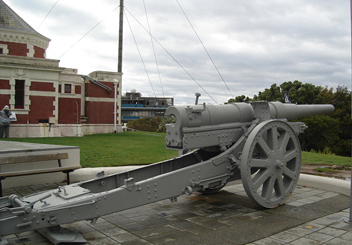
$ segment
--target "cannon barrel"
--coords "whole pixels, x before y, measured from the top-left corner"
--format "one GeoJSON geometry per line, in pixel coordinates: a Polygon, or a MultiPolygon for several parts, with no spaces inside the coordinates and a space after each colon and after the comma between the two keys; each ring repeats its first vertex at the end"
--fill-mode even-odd
{"type": "MultiPolygon", "coordinates": [[[[172,149],[188,149],[191,147],[204,147],[214,145],[217,140],[215,134],[219,135],[223,133],[227,135],[230,133],[226,130],[236,129],[236,132],[231,131],[232,136],[228,136],[232,141],[225,144],[229,145],[239,138],[244,133],[237,130],[238,128],[249,127],[256,118],[262,121],[273,119],[285,119],[290,120],[303,117],[331,113],[335,108],[331,105],[326,104],[322,105],[299,105],[287,103],[275,102],[262,102],[242,103],[234,103],[222,105],[206,105],[174,106],[169,107],[164,114],[167,116],[174,116],[176,120],[175,123],[166,125],[167,136],[166,137],[166,147],[172,149]],[[204,140],[195,141],[193,137],[199,137],[201,133],[204,140]],[[213,141],[210,134],[214,134],[213,141]],[[190,144],[193,140],[196,143],[190,144]],[[207,133],[208,137],[203,134],[207,133]]],[[[222,140],[218,140],[219,144],[224,144],[222,140]]]]}
{"type": "Polygon", "coordinates": [[[288,120],[291,120],[303,117],[307,117],[315,115],[328,114],[333,112],[334,110],[334,106],[329,104],[304,105],[289,104],[289,103],[286,104],[278,102],[269,102],[270,112],[270,113],[273,118],[282,119],[284,118],[288,120]]]}

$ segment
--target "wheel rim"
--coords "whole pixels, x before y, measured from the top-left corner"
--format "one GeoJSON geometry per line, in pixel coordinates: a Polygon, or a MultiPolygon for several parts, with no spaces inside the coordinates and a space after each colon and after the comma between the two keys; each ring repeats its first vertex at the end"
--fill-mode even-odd
{"type": "Polygon", "coordinates": [[[293,129],[286,122],[272,120],[261,123],[251,132],[245,144],[241,159],[241,179],[248,196],[255,202],[260,205],[267,208],[273,208],[283,204],[293,191],[295,187],[299,177],[301,165],[301,153],[299,141],[293,129]]]}

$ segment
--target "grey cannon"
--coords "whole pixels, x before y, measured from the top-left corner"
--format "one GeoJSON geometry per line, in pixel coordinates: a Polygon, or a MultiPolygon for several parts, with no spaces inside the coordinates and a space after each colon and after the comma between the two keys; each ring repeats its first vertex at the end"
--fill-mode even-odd
{"type": "Polygon", "coordinates": [[[32,230],[37,230],[50,239],[53,243],[82,241],[82,238],[74,239],[71,231],[62,230],[60,225],[88,219],[94,223],[101,216],[166,199],[176,202],[179,196],[197,191],[207,194],[217,192],[230,181],[241,179],[248,196],[256,203],[267,208],[273,208],[282,204],[293,191],[299,177],[301,162],[300,144],[297,137],[306,127],[302,122],[288,122],[288,120],[300,117],[333,112],[334,108],[330,105],[298,105],[262,102],[250,103],[239,103],[224,105],[210,105],[174,106],[167,109],[166,115],[175,117],[176,122],[167,125],[166,147],[182,152],[179,157],[152,164],[133,170],[107,176],[100,172],[95,179],[60,187],[56,189],[19,198],[15,195],[0,198],[0,244],[5,242],[3,236],[32,230]]]}
{"type": "MultiPolygon", "coordinates": [[[[224,177],[218,181],[211,181],[203,186],[203,191],[207,193],[218,191],[229,181],[241,178],[244,187],[249,197],[258,204],[268,208],[272,208],[281,205],[293,191],[298,180],[301,166],[301,153],[299,141],[297,136],[307,128],[303,122],[288,122],[288,120],[315,115],[330,113],[335,109],[332,105],[305,105],[285,104],[278,102],[254,102],[250,103],[235,103],[223,105],[208,105],[178,106],[168,108],[165,115],[175,117],[175,123],[166,125],[167,132],[166,141],[166,148],[180,150],[182,153],[200,148],[205,151],[218,153],[212,160],[214,166],[224,165],[231,170],[231,177],[224,174],[228,171],[223,170],[224,177]]],[[[196,181],[192,185],[199,185],[200,183],[196,181]]]]}

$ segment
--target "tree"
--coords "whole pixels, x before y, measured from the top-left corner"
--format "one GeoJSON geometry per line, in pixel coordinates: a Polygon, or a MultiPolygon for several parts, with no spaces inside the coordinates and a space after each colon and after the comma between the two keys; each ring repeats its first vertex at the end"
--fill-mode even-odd
{"type": "Polygon", "coordinates": [[[325,115],[314,115],[314,116],[302,118],[296,120],[305,123],[308,127],[303,133],[299,135],[302,150],[309,151],[313,150],[317,152],[322,152],[326,150],[332,151],[331,146],[339,139],[338,134],[338,119],[325,115]]]}
{"type": "Polygon", "coordinates": [[[251,100],[248,96],[242,95],[238,96],[237,95],[235,99],[231,98],[230,98],[226,104],[229,103],[241,102],[245,102],[247,103],[251,101],[251,100]]]}
{"type": "Polygon", "coordinates": [[[313,149],[316,151],[323,151],[326,147],[335,154],[345,156],[351,156],[351,127],[352,123],[351,114],[351,92],[344,86],[337,86],[335,93],[333,88],[325,88],[308,83],[303,83],[297,80],[293,82],[289,81],[283,83],[279,86],[275,83],[268,88],[254,96],[254,100],[279,101],[284,103],[286,102],[298,104],[332,104],[335,108],[334,112],[330,115],[324,115],[314,116],[307,118],[301,118],[294,121],[303,121],[308,127],[303,134],[299,136],[301,143],[303,149],[309,151],[313,149]]]}
{"type": "Polygon", "coordinates": [[[279,88],[275,82],[274,84],[272,84],[270,88],[265,90],[264,92],[259,92],[258,96],[255,95],[254,98],[255,101],[262,101],[260,100],[269,101],[279,101],[283,102],[282,99],[282,95],[280,87],[279,88]]]}
{"type": "Polygon", "coordinates": [[[262,92],[259,92],[258,96],[254,95],[254,100],[259,101],[259,100],[270,101],[277,101],[285,103],[306,104],[318,104],[323,102],[322,98],[320,95],[322,88],[309,83],[304,84],[296,79],[294,82],[289,81],[283,83],[279,86],[275,83],[270,86],[272,87],[266,89],[262,92]]]}
{"type": "Polygon", "coordinates": [[[335,93],[333,92],[333,88],[329,88],[325,87],[321,92],[321,96],[325,104],[326,103],[332,104],[335,108],[334,112],[329,116],[338,120],[337,124],[338,130],[338,139],[331,145],[331,149],[335,154],[345,156],[351,156],[351,127],[352,123],[351,114],[351,93],[346,86],[338,86],[335,93]]]}
{"type": "Polygon", "coordinates": [[[161,117],[154,117],[152,118],[146,117],[138,119],[130,121],[129,121],[127,125],[128,127],[136,130],[143,131],[156,132],[158,129],[160,124],[163,120],[165,118],[161,117]]]}

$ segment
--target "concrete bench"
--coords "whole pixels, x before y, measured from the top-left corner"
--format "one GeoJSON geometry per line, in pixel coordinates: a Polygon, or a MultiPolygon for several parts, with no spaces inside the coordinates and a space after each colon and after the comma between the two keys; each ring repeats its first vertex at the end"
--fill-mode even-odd
{"type": "Polygon", "coordinates": [[[49,173],[58,172],[64,172],[67,176],[67,184],[71,184],[70,183],[69,173],[74,171],[76,169],[81,168],[81,166],[75,166],[63,167],[60,160],[68,159],[68,153],[54,153],[56,154],[34,155],[23,156],[5,157],[0,157],[0,197],[2,197],[2,186],[1,181],[8,177],[13,177],[29,175],[49,173]],[[22,170],[16,171],[5,172],[1,172],[1,167],[5,165],[12,164],[20,164],[34,162],[47,161],[52,160],[58,160],[58,167],[52,167],[37,169],[22,170]]]}

